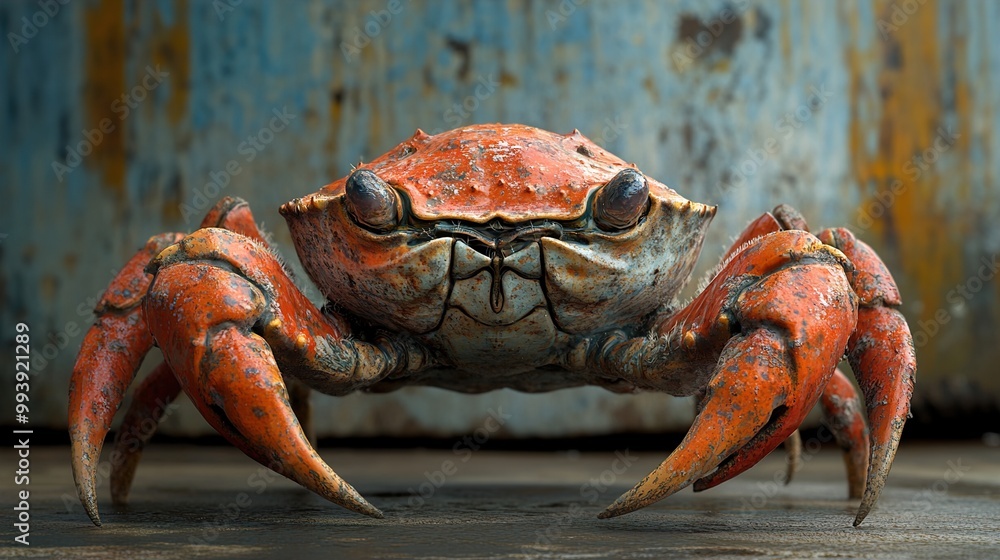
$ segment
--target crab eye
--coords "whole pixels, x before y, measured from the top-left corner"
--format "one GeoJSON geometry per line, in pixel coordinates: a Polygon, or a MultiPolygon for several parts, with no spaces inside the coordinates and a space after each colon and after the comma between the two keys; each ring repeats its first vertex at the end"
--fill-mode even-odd
{"type": "Polygon", "coordinates": [[[397,196],[394,190],[384,181],[368,169],[357,169],[348,178],[345,185],[346,203],[348,211],[358,222],[378,232],[386,232],[398,224],[397,196]]]}
{"type": "Polygon", "coordinates": [[[604,186],[597,194],[594,206],[594,218],[598,226],[605,230],[619,230],[627,228],[635,224],[644,211],[649,194],[648,184],[644,176],[638,170],[627,168],[621,171],[604,186]]]}

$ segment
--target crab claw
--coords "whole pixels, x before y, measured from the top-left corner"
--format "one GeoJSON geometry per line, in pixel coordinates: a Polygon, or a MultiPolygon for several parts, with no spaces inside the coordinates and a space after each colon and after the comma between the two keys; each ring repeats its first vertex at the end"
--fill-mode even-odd
{"type": "Polygon", "coordinates": [[[833,373],[857,319],[856,300],[844,274],[842,253],[821,246],[809,233],[788,231],[769,235],[737,257],[719,274],[724,285],[733,273],[750,270],[767,271],[766,275],[738,293],[734,311],[739,325],[737,332],[725,345],[706,391],[702,409],[681,444],[660,466],[600,514],[601,519],[635,511],[680,490],[716,468],[695,489],[702,489],[717,484],[748,468],[792,435],[817,400],[833,373]],[[800,317],[823,317],[823,321],[802,321],[800,317]]]}
{"type": "Polygon", "coordinates": [[[786,376],[767,359],[758,360],[758,366],[746,367],[742,355],[779,356],[784,354],[783,343],[777,334],[761,330],[727,347],[722,360],[724,365],[708,387],[705,404],[680,446],[656,469],[631,490],[620,497],[597,517],[610,518],[637,510],[683,489],[704,473],[716,467],[725,459],[745,446],[767,427],[776,405],[782,406],[792,389],[786,376]],[[734,411],[739,411],[739,418],[735,418],[734,411]]]}
{"type": "MultiPolygon", "coordinates": [[[[294,287],[277,260],[264,248],[224,229],[201,229],[157,257],[148,269],[156,274],[145,300],[145,312],[151,332],[163,351],[165,360],[200,413],[219,433],[254,460],[339,505],[356,512],[382,519],[384,515],[330,468],[311,445],[289,402],[289,393],[275,359],[276,352],[287,358],[289,369],[304,370],[306,349],[326,345],[335,348],[339,333],[318,323],[322,316],[294,287]]],[[[327,363],[358,374],[348,350],[329,357],[327,363]]]]}
{"type": "Polygon", "coordinates": [[[110,429],[112,420],[145,355],[153,345],[140,304],[151,279],[142,269],[158,252],[182,238],[181,234],[170,233],[154,236],[123,268],[111,283],[94,310],[97,320],[84,337],[80,353],[71,376],[68,413],[71,442],[73,474],[81,502],[94,524],[101,525],[97,507],[96,484],[97,467],[104,441],[110,429]]]}

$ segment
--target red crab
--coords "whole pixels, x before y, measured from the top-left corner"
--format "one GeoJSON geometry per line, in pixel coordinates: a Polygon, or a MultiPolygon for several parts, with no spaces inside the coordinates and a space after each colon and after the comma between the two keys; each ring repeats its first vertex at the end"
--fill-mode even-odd
{"type": "Polygon", "coordinates": [[[308,387],[333,396],[425,384],[469,393],[505,388],[536,392],[593,384],[621,393],[640,390],[699,396],[699,412],[684,441],[660,466],[599,515],[608,518],[640,509],[693,483],[696,491],[710,488],[746,470],[792,435],[817,401],[845,454],[851,497],[862,498],[854,525],[861,523],[880,495],[908,413],[916,366],[910,330],[897,308],[901,299],[889,271],[872,250],[844,228],[810,234],[802,216],[783,205],[746,227],[700,294],[683,307],[674,300],[694,266],[715,208],[688,200],[575,132],[564,136],[521,125],[477,125],[430,136],[420,131],[386,154],[317,192],[281,206],[303,264],[330,303],[320,310],[299,291],[260,233],[245,202],[228,198],[217,203],[194,233],[156,235],[126,266],[104,294],[73,371],[69,412],[74,474],[80,497],[93,522],[99,525],[94,477],[104,438],[144,355],[158,345],[165,359],[136,390],[118,438],[111,483],[114,501],[125,502],[141,449],[121,434],[137,433],[144,443],[163,411],[153,403],[172,401],[183,389],[212,427],[252,458],[343,507],[375,517],[383,516],[321,459],[308,440],[308,387]],[[858,394],[836,366],[846,353],[867,403],[867,427],[858,394]]]}

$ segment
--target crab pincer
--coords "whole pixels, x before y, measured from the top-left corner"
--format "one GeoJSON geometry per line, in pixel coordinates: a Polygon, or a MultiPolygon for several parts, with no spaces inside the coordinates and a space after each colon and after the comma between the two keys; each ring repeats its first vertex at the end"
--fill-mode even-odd
{"type": "Polygon", "coordinates": [[[350,343],[296,288],[273,255],[261,245],[225,229],[200,229],[156,257],[146,269],[155,276],[144,301],[150,330],[163,350],[166,362],[177,375],[182,388],[208,422],[229,441],[253,459],[335,503],[353,511],[379,518],[383,515],[328,466],[310,444],[291,407],[288,392],[276,362],[275,352],[298,357],[298,367],[305,369],[336,365],[337,373],[353,378],[359,384],[367,381],[367,375],[387,375],[388,369],[358,363],[357,356],[365,351],[346,346],[350,343]]]}
{"type": "MultiPolygon", "coordinates": [[[[717,281],[699,296],[705,300],[691,303],[688,310],[711,311],[710,318],[733,316],[734,322],[726,318],[726,331],[737,331],[724,344],[700,410],[683,443],[654,471],[605,510],[600,517],[606,518],[634,511],[678,491],[717,468],[716,477],[727,478],[747,465],[753,464],[788,438],[813,406],[833,372],[856,320],[856,303],[840,264],[843,257],[805,232],[788,231],[771,234],[734,256],[717,277],[717,281]],[[796,287],[795,297],[774,298],[774,292],[796,287]],[[824,316],[823,324],[803,321],[803,317],[824,316]],[[817,328],[824,328],[823,336],[814,335],[817,328]],[[732,302],[732,309],[725,309],[727,300],[732,302]]],[[[723,333],[712,321],[699,322],[691,316],[687,338],[709,340],[723,333]]]]}
{"type": "Polygon", "coordinates": [[[826,244],[804,231],[779,231],[751,240],[746,247],[734,252],[707,289],[663,328],[683,325],[689,352],[706,351],[723,336],[720,321],[732,335],[726,341],[703,398],[701,409],[683,442],[661,465],[599,515],[603,519],[637,510],[693,484],[696,491],[711,488],[750,468],[792,434],[821,396],[825,415],[838,440],[845,449],[852,497],[859,497],[861,487],[866,490],[854,525],[861,523],[880,493],[906,417],[915,366],[910,332],[895,310],[883,306],[894,302],[887,275],[876,275],[885,285],[875,298],[857,284],[870,279],[874,264],[858,257],[872,256],[843,239],[824,234],[824,240],[838,242],[826,244]],[[868,402],[872,460],[868,466],[867,433],[856,407],[846,405],[858,396],[842,374],[835,373],[845,348],[868,402]],[[859,482],[861,470],[868,467],[867,480],[859,482]],[[847,248],[854,262],[837,248],[847,248]]]}

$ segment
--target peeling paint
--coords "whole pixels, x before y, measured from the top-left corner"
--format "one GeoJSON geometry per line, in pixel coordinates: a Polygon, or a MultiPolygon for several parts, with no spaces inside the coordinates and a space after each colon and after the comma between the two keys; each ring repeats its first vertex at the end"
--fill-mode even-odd
{"type": "MultiPolygon", "coordinates": [[[[590,1],[557,18],[560,2],[454,3],[431,10],[410,2],[350,61],[340,48],[386,2],[317,1],[285,5],[243,2],[220,18],[210,2],[98,0],[67,5],[29,43],[0,51],[0,72],[11,77],[0,90],[0,184],[6,204],[0,206],[0,322],[28,321],[39,334],[81,332],[90,320],[88,304],[136,249],[157,232],[189,230],[179,205],[233,194],[247,199],[286,257],[295,254],[277,207],[347,174],[352,164],[379,155],[420,128],[432,132],[478,122],[519,122],[562,133],[576,129],[691,200],[720,205],[695,276],[711,268],[746,223],[783,201],[799,208],[814,228],[844,225],[875,248],[891,269],[903,296],[902,310],[921,337],[915,404],[975,398],[1000,401],[1000,379],[993,373],[1000,356],[995,326],[1000,319],[1000,282],[994,275],[979,279],[984,260],[1000,253],[1000,159],[997,155],[1000,3],[929,0],[902,18],[899,0],[834,2],[685,0],[675,3],[590,1]],[[106,117],[118,126],[62,181],[50,165],[106,117]],[[171,76],[122,122],[110,105],[140,80],[148,65],[161,65],[171,76]],[[286,106],[299,116],[248,162],[238,146],[266,126],[273,110],[286,106]],[[704,54],[680,70],[673,55],[704,27],[712,38],[704,54]],[[942,127],[959,135],[925,170],[912,163],[934,145],[942,127]],[[711,25],[728,7],[737,17],[715,37],[711,25]],[[480,79],[499,83],[493,92],[477,96],[480,79]],[[809,106],[813,90],[830,92],[819,106],[809,106]],[[232,159],[241,172],[216,180],[232,159]]],[[[321,435],[374,434],[401,424],[387,417],[375,427],[371,418],[407,410],[407,430],[439,434],[469,432],[487,405],[521,411],[505,428],[514,435],[599,433],[621,429],[647,431],[684,428],[691,415],[688,403],[657,395],[621,396],[593,388],[530,396],[506,391],[471,397],[430,390],[317,401],[317,429],[321,435]]],[[[67,379],[79,334],[40,371],[37,407],[52,426],[65,423],[67,379]]],[[[0,20],[12,29],[39,6],[29,0],[0,3],[0,20]]],[[[166,431],[211,433],[192,413],[168,417],[166,431]]]]}

